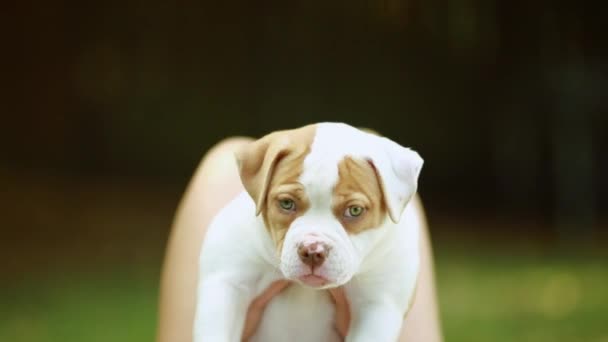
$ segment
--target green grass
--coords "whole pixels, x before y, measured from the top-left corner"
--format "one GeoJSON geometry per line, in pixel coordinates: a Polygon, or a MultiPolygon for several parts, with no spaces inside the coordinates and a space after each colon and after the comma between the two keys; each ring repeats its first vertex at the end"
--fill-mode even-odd
{"type": "MultiPolygon", "coordinates": [[[[608,271],[606,262],[593,256],[570,258],[563,257],[510,255],[503,253],[469,253],[444,251],[437,256],[437,273],[442,312],[442,320],[446,341],[532,341],[539,342],[608,341],[608,271]]],[[[11,281],[12,285],[0,284],[0,341],[22,342],[55,341],[67,342],[74,341],[153,341],[156,321],[157,268],[136,270],[124,267],[109,272],[89,273],[65,272],[59,277],[11,281]]]]}
{"type": "Polygon", "coordinates": [[[117,341],[153,341],[156,316],[156,298],[157,294],[156,275],[152,272],[139,273],[135,272],[115,272],[108,274],[78,274],[40,281],[29,281],[24,287],[3,289],[0,299],[2,303],[0,311],[0,341],[22,342],[55,341],[67,342],[72,341],[100,342],[117,341]]]}
{"type": "Polygon", "coordinates": [[[542,342],[608,341],[608,269],[606,263],[591,256],[583,258],[548,257],[496,256],[481,255],[473,256],[445,256],[438,258],[438,279],[444,331],[447,341],[535,341],[542,342]]]}

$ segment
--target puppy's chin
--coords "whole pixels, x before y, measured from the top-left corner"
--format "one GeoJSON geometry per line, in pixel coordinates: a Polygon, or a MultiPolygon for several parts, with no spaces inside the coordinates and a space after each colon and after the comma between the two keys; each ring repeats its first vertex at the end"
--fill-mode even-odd
{"type": "Polygon", "coordinates": [[[314,275],[305,275],[293,280],[303,286],[309,288],[319,290],[328,289],[338,287],[342,284],[336,283],[322,277],[314,275]]]}
{"type": "Polygon", "coordinates": [[[319,290],[328,289],[338,287],[343,285],[349,281],[353,276],[347,276],[340,279],[329,277],[323,275],[319,275],[315,272],[314,274],[308,273],[287,273],[283,271],[285,278],[294,282],[304,287],[319,290]]]}

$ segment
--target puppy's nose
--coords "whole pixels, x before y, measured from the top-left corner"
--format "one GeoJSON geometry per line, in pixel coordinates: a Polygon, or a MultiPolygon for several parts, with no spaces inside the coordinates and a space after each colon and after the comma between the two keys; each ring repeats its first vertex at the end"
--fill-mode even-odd
{"type": "Polygon", "coordinates": [[[329,251],[329,247],[325,243],[321,242],[315,242],[308,244],[301,244],[298,248],[298,252],[300,260],[305,264],[310,266],[314,268],[322,265],[327,257],[329,251]]]}

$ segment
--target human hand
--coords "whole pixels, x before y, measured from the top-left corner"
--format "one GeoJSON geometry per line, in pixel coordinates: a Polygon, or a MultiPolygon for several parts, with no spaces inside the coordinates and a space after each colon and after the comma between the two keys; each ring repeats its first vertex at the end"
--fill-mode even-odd
{"type": "MultiPolygon", "coordinates": [[[[242,335],[242,341],[246,341],[255,334],[266,306],[271,299],[280,293],[292,283],[286,280],[280,280],[273,283],[259,296],[255,298],[249,306],[242,335]]],[[[335,307],[335,328],[340,336],[344,339],[347,333],[350,321],[350,311],[347,299],[343,288],[339,287],[328,290],[335,307]]]]}
{"type": "Polygon", "coordinates": [[[253,336],[259,324],[263,313],[266,306],[270,300],[284,290],[288,286],[292,283],[286,280],[280,280],[273,283],[260,295],[253,300],[249,306],[245,321],[242,337],[242,341],[247,341],[252,336],[253,336]]]}
{"type": "Polygon", "coordinates": [[[343,287],[339,287],[335,288],[329,289],[329,291],[335,306],[335,319],[334,324],[335,328],[341,337],[344,339],[347,335],[350,323],[350,309],[348,301],[343,287]]]}

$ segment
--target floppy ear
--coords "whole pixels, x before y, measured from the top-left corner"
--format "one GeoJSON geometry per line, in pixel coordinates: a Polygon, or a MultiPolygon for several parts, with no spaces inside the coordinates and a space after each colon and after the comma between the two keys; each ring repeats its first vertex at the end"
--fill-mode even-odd
{"type": "Polygon", "coordinates": [[[408,148],[403,147],[387,138],[381,137],[377,137],[380,147],[372,158],[371,162],[375,168],[379,178],[385,202],[387,206],[389,216],[394,223],[398,223],[406,206],[417,190],[417,185],[420,172],[423,165],[423,160],[418,153],[408,148]]]}
{"type": "Polygon", "coordinates": [[[245,189],[256,204],[256,215],[259,215],[263,207],[274,168],[279,159],[287,152],[288,138],[283,132],[274,132],[256,141],[249,143],[235,153],[237,163],[241,180],[245,189]]]}

